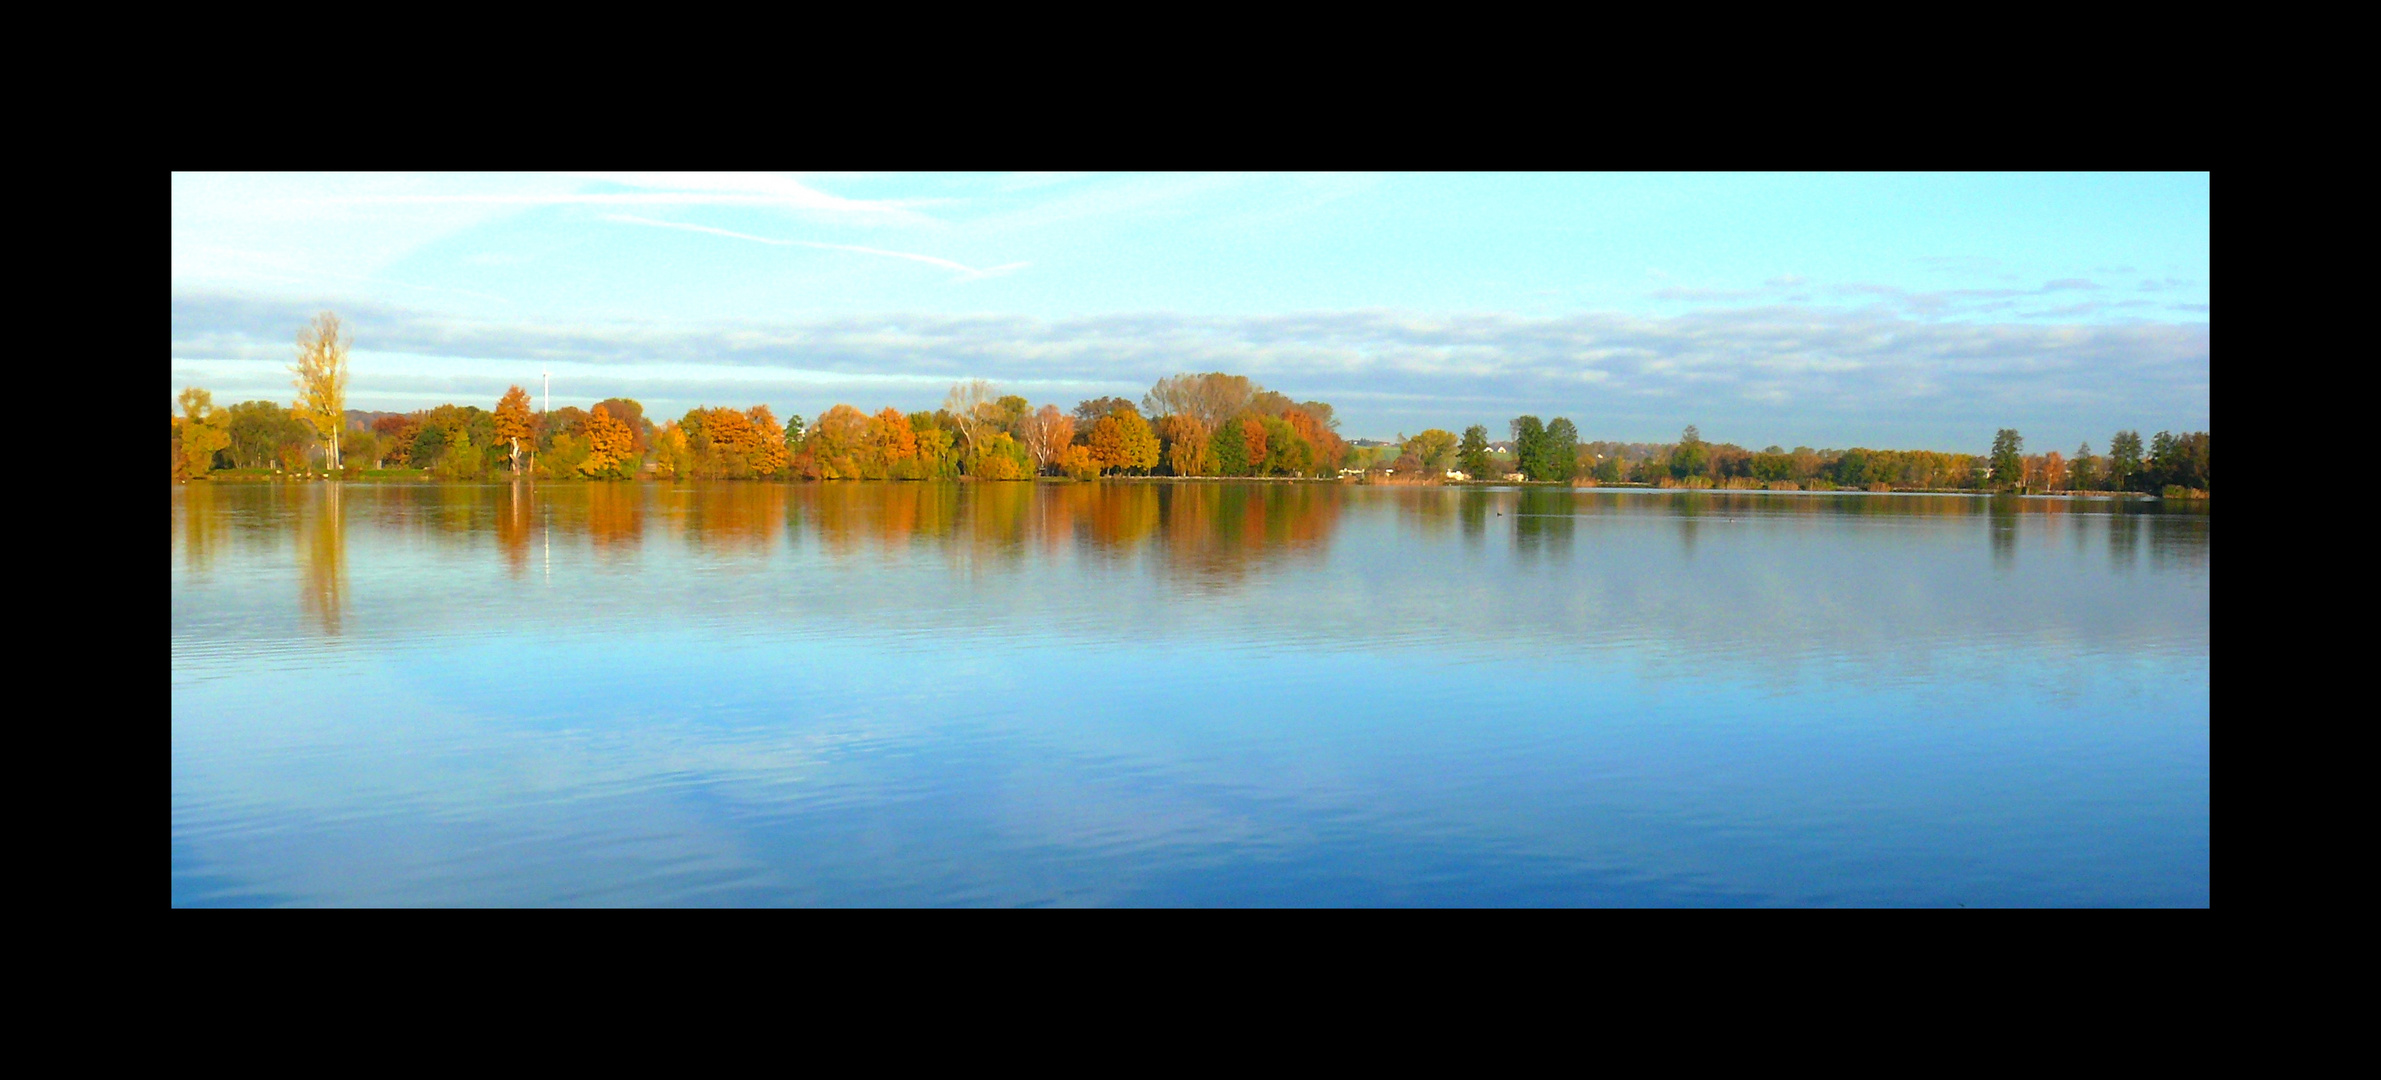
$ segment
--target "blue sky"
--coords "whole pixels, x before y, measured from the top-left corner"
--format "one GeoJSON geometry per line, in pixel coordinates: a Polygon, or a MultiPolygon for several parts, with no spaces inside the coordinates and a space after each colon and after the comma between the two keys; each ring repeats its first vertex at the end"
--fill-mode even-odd
{"type": "Polygon", "coordinates": [[[662,416],[700,405],[761,403],[811,417],[832,404],[932,408],[956,378],[987,377],[1037,402],[1140,393],[1174,371],[1232,370],[1296,397],[1332,401],[1350,437],[1486,424],[1500,439],[1512,415],[1571,416],[1586,437],[1667,442],[1688,422],[1722,442],[1981,450],[2003,425],[2023,430],[2029,450],[2102,448],[2111,430],[2208,427],[2209,211],[2207,175],[1453,174],[1323,175],[898,174],[182,175],[173,176],[173,387],[204,385],[221,401],[291,398],[286,370],[297,329],[318,309],[337,310],[355,329],[351,407],[404,410],[450,401],[491,407],[505,387],[552,371],[556,406],[631,395],[662,416]]]}

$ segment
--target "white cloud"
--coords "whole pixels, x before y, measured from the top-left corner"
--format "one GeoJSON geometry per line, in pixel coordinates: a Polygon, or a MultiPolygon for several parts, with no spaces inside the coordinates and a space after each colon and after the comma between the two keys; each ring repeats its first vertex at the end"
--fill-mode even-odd
{"type": "Polygon", "coordinates": [[[775,246],[792,246],[866,254],[919,262],[955,271],[962,275],[958,280],[971,280],[1010,273],[1031,265],[1026,262],[1014,262],[982,269],[973,268],[958,262],[934,256],[855,245],[803,240],[773,238],[713,227],[659,220],[624,214],[602,214],[602,219],[614,222],[672,229],[720,236],[775,246]]]}
{"type": "MultiPolygon", "coordinates": [[[[493,383],[540,363],[571,362],[592,373],[699,396],[703,384],[763,370],[782,381],[862,380],[881,389],[861,404],[930,407],[945,381],[971,377],[1047,387],[1052,401],[1067,387],[1143,386],[1174,371],[1240,371],[1295,397],[1339,401],[1354,433],[1428,420],[1441,427],[1475,413],[1573,415],[1592,436],[1655,435],[1691,419],[1766,442],[1964,447],[1971,434],[2017,425],[2064,444],[2115,426],[2176,427],[2206,423],[2209,344],[2206,324],[2080,324],[1940,322],[1877,308],[1858,310],[1770,305],[1655,318],[1602,313],[1540,318],[1495,314],[1425,316],[1389,311],[1311,312],[1251,318],[1212,318],[1153,313],[1056,320],[899,314],[713,328],[536,324],[465,320],[391,308],[345,308],[361,351],[471,360],[493,383]]],[[[248,358],[286,362],[290,337],[314,306],[220,295],[178,295],[173,302],[173,353],[177,363],[248,358]]],[[[352,395],[362,401],[373,389],[361,377],[352,395]]]]}

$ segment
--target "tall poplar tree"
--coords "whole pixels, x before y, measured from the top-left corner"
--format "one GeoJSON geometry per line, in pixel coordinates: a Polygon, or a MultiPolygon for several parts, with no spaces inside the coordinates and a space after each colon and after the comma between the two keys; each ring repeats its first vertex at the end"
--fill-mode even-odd
{"type": "Polygon", "coordinates": [[[344,393],[348,380],[347,356],[352,343],[337,315],[325,310],[297,334],[297,359],[291,368],[299,394],[294,411],[310,423],[328,446],[327,468],[336,469],[340,466],[340,437],[346,425],[344,393]]]}

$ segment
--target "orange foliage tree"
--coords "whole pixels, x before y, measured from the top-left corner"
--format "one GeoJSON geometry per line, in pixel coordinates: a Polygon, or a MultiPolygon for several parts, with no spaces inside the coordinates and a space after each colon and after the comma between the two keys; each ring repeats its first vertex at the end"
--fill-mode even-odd
{"type": "Polygon", "coordinates": [[[868,436],[884,475],[910,474],[915,472],[913,460],[918,454],[917,434],[909,418],[893,407],[888,406],[873,417],[868,436]]]}
{"type": "Polygon", "coordinates": [[[626,423],[612,416],[607,409],[599,405],[589,414],[585,427],[590,449],[588,456],[578,467],[582,474],[591,477],[617,477],[623,475],[624,467],[633,469],[634,463],[628,460],[633,451],[634,439],[626,423]]]}
{"type": "Polygon", "coordinates": [[[756,405],[745,412],[756,440],[751,452],[751,461],[756,474],[764,476],[776,476],[787,467],[789,454],[786,446],[784,430],[766,405],[756,405]]]}
{"type": "Polygon", "coordinates": [[[521,457],[524,441],[534,446],[535,425],[529,396],[521,386],[514,385],[509,387],[498,403],[494,415],[494,429],[497,439],[507,442],[512,472],[517,476],[521,471],[521,457]]]}
{"type": "Polygon", "coordinates": [[[1046,404],[1025,422],[1026,443],[1034,458],[1038,471],[1050,466],[1062,450],[1072,442],[1075,427],[1073,418],[1052,405],[1046,404]]]}
{"type": "Polygon", "coordinates": [[[1268,457],[1269,450],[1265,425],[1258,416],[1242,416],[1237,422],[1241,428],[1243,441],[1246,451],[1250,475],[1263,476],[1268,457]]]}
{"type": "Polygon", "coordinates": [[[1087,446],[1082,444],[1072,444],[1059,451],[1054,460],[1061,472],[1076,480],[1089,480],[1097,476],[1099,468],[1087,446]]]}
{"type": "Polygon", "coordinates": [[[1131,406],[1120,406],[1095,423],[1087,441],[1091,456],[1101,469],[1151,469],[1157,462],[1158,441],[1147,422],[1131,406]]]}
{"type": "Polygon", "coordinates": [[[1313,470],[1319,474],[1330,475],[1338,469],[1345,456],[1346,444],[1324,423],[1302,408],[1291,408],[1281,416],[1294,433],[1312,446],[1314,453],[1313,470]]]}
{"type": "Polygon", "coordinates": [[[1158,430],[1164,442],[1166,463],[1173,476],[1211,475],[1215,468],[1212,456],[1208,431],[1192,416],[1182,413],[1173,413],[1160,418],[1158,430]]]}

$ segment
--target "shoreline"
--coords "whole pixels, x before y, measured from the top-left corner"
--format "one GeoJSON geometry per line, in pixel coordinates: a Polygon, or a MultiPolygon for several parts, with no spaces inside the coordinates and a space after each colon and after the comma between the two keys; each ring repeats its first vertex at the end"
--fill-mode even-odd
{"type": "Polygon", "coordinates": [[[1550,481],[1369,482],[1361,478],[1113,476],[1084,481],[1048,476],[1008,481],[986,481],[963,478],[940,480],[788,480],[744,479],[688,480],[645,478],[630,480],[543,479],[501,477],[472,480],[445,480],[425,475],[369,475],[347,478],[318,474],[239,475],[216,473],[199,479],[209,483],[254,484],[332,482],[378,485],[464,484],[497,486],[514,484],[575,486],[606,484],[754,483],[791,485],[861,483],[898,484],[911,483],[1068,485],[1089,483],[1172,484],[1224,483],[1314,485],[1392,488],[1428,488],[1487,491],[1559,490],[1664,495],[1716,494],[1801,497],[1824,496],[1903,496],[2048,499],[2070,501],[2209,502],[2207,495],[2173,497],[2143,492],[2001,492],[1935,488],[1890,489],[1777,490],[1765,488],[1671,487],[1643,484],[1607,484],[1581,485],[1550,481]]]}

